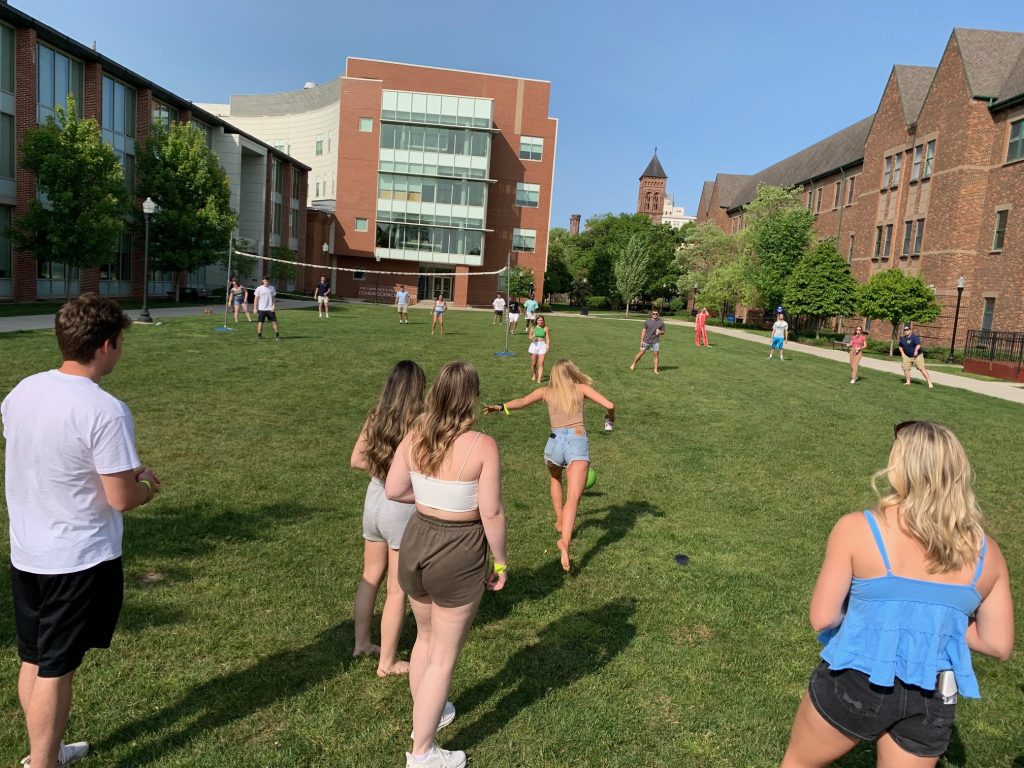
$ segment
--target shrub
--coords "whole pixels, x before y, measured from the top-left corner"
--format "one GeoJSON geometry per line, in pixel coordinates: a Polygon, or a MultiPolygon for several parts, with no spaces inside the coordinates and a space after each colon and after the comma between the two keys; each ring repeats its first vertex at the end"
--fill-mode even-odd
{"type": "Polygon", "coordinates": [[[600,296],[590,296],[587,300],[587,306],[591,309],[610,309],[611,303],[608,297],[600,296]]]}
{"type": "MultiPolygon", "coordinates": [[[[552,305],[548,303],[541,303],[540,308],[539,307],[541,313],[548,313],[552,312],[552,305]]],[[[569,305],[564,305],[564,309],[568,310],[570,308],[569,305]]]]}
{"type": "Polygon", "coordinates": [[[686,306],[686,301],[680,298],[672,298],[669,303],[669,309],[673,312],[680,312],[685,310],[686,306]]]}

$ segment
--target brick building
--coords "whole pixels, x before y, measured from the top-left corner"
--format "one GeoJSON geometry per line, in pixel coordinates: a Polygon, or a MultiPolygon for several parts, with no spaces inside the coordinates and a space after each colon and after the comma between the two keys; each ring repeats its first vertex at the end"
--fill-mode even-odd
{"type": "MultiPolygon", "coordinates": [[[[926,345],[945,346],[951,342],[958,277],[965,278],[958,341],[965,339],[965,328],[1012,331],[1024,330],[1024,158],[1024,33],[960,29],[952,32],[937,67],[896,65],[892,70],[874,114],[754,175],[722,174],[704,184],[696,220],[714,223],[729,233],[743,227],[743,206],[754,198],[759,183],[802,187],[820,237],[835,238],[855,277],[862,282],[879,270],[896,267],[921,277],[932,286],[943,309],[937,320],[918,328],[926,345]]],[[[888,334],[889,325],[875,322],[874,334],[888,334]]]]}
{"type": "MultiPolygon", "coordinates": [[[[26,132],[55,114],[55,106],[66,106],[68,94],[74,97],[80,117],[93,118],[100,124],[102,139],[117,152],[129,184],[134,187],[135,161],[154,123],[190,122],[205,133],[208,145],[219,157],[231,184],[231,205],[240,218],[234,236],[244,238],[264,256],[273,247],[288,248],[300,257],[306,219],[296,213],[305,197],[306,177],[309,168],[232,125],[3,2],[0,6],[0,232],[37,197],[34,176],[18,167],[18,150],[26,132]],[[297,214],[283,215],[288,206],[297,214]]],[[[143,233],[126,231],[107,265],[80,271],[61,264],[37,261],[30,252],[14,252],[10,241],[0,235],[0,299],[30,300],[64,296],[69,280],[71,295],[90,290],[117,297],[141,297],[143,286],[143,233]]],[[[187,274],[183,284],[201,290],[224,286],[226,276],[222,267],[210,267],[187,274]]],[[[172,274],[150,271],[149,295],[159,295],[174,288],[172,274]]]]}
{"type": "Polygon", "coordinates": [[[549,117],[550,84],[542,81],[349,57],[344,75],[330,82],[284,93],[232,97],[228,105],[203,105],[312,166],[314,193],[308,196],[310,229],[319,233],[322,264],[349,269],[335,276],[335,291],[342,296],[391,301],[393,283],[405,282],[420,300],[442,292],[456,305],[489,305],[499,281],[496,275],[471,276],[502,269],[511,255],[512,264],[533,270],[536,294],[543,295],[558,120],[549,117]],[[420,277],[378,276],[379,271],[417,273],[420,277]]]}

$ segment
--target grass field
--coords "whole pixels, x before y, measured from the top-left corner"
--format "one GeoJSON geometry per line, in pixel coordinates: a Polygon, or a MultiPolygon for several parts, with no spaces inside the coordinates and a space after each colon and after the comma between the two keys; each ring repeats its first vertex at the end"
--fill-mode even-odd
{"type": "MultiPolygon", "coordinates": [[[[900,387],[898,377],[866,370],[859,385],[849,386],[847,366],[794,353],[768,362],[764,345],[711,335],[711,349],[694,349],[690,330],[670,327],[663,343],[662,376],[652,375],[649,355],[630,373],[638,326],[594,318],[554,317],[551,361],[569,355],[618,406],[615,432],[602,433],[600,408],[588,412],[597,485],[582,500],[571,575],[560,572],[541,453],[548,429],[543,407],[480,421],[501,445],[511,574],[505,591],[486,595],[455,674],[452,696],[460,715],[438,741],[467,752],[475,766],[768,766],[777,764],[818,649],[805,612],[828,532],[837,516],[873,503],[868,477],[886,460],[895,421],[937,419],[957,430],[974,462],[980,502],[1016,576],[1024,572],[1024,526],[1019,499],[1022,415],[1017,405],[940,387],[900,387]],[[676,566],[675,554],[688,554],[689,566],[676,566]]],[[[352,660],[352,597],[361,572],[361,507],[367,477],[348,469],[348,456],[364,416],[394,361],[414,357],[431,377],[445,360],[465,359],[479,367],[485,401],[507,400],[530,390],[525,337],[512,337],[513,358],[495,358],[505,340],[488,313],[451,311],[446,335],[430,337],[427,312],[413,311],[411,324],[400,328],[387,308],[348,305],[321,321],[310,309],[281,312],[283,342],[256,341],[254,326],[243,323],[236,333],[213,333],[221,318],[185,318],[131,330],[122,363],[104,385],[134,411],[140,454],[161,475],[165,490],[154,504],[125,516],[126,604],[112,650],[90,654],[79,673],[69,737],[94,743],[85,766],[354,766],[400,766],[409,743],[411,705],[404,678],[377,679],[371,659],[352,660]]],[[[1024,766],[1024,661],[1019,654],[1004,664],[976,657],[984,699],[963,702],[946,766],[1024,766]]],[[[6,569],[0,585],[0,641],[6,678],[0,685],[0,760],[12,764],[27,750],[15,686],[17,659],[6,569]]],[[[0,391],[59,361],[52,333],[0,334],[0,391]]],[[[846,767],[874,765],[873,750],[862,747],[839,763],[846,767]]],[[[415,632],[410,617],[401,646],[406,656],[415,632]]]]}

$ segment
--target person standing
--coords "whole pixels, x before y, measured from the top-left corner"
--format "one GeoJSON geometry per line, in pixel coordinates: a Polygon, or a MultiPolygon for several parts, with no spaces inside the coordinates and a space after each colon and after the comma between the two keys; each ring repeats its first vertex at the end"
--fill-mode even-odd
{"type": "Polygon", "coordinates": [[[513,296],[510,300],[508,306],[508,333],[514,336],[520,316],[520,304],[517,297],[513,296]]]}
{"type": "Polygon", "coordinates": [[[271,285],[269,276],[263,276],[261,285],[254,290],[254,308],[257,313],[257,330],[258,338],[262,339],[263,324],[267,320],[271,321],[275,336],[275,340],[280,340],[279,326],[276,314],[276,289],[271,285]]]}
{"type": "Polygon", "coordinates": [[[929,388],[934,388],[925,365],[924,356],[920,338],[912,332],[910,323],[903,325],[903,333],[898,343],[901,355],[902,368],[904,373],[906,386],[911,386],[911,369],[916,368],[921,372],[925,379],[929,388]]]}
{"type": "Polygon", "coordinates": [[[227,299],[229,306],[233,306],[234,314],[234,321],[237,323],[240,308],[244,313],[248,322],[252,322],[248,307],[248,289],[241,285],[234,275],[230,280],[227,299]]]}
{"type": "Polygon", "coordinates": [[[539,305],[535,298],[531,295],[524,303],[523,307],[526,315],[526,329],[528,334],[535,324],[536,320],[536,315],[539,305]]]}
{"type": "Polygon", "coordinates": [[[640,349],[630,366],[630,370],[635,370],[635,366],[644,354],[649,350],[653,352],[653,369],[655,374],[659,374],[660,339],[665,331],[665,323],[660,317],[660,312],[657,308],[651,310],[651,317],[645,321],[641,333],[640,349]]]}
{"type": "Polygon", "coordinates": [[[408,324],[408,309],[410,300],[410,296],[404,285],[400,284],[395,294],[395,304],[397,311],[400,324],[408,324]]]}
{"type": "Polygon", "coordinates": [[[506,306],[506,300],[499,292],[492,303],[492,305],[494,312],[494,318],[491,325],[499,324],[503,324],[504,313],[506,306]]]}
{"type": "Polygon", "coordinates": [[[331,291],[330,284],[326,275],[322,275],[319,282],[314,290],[314,296],[317,302],[318,313],[318,317],[329,317],[329,298],[331,291]]]}
{"type": "Polygon", "coordinates": [[[780,360],[784,361],[784,356],[783,352],[784,344],[788,339],[788,323],[785,321],[783,313],[779,313],[775,322],[772,327],[772,331],[770,351],[768,359],[772,359],[774,351],[777,349],[780,354],[780,360]]]}
{"type": "Polygon", "coordinates": [[[702,345],[706,347],[709,346],[706,327],[706,322],[710,313],[706,307],[702,307],[696,317],[695,344],[698,347],[702,345]]]}
{"type": "Polygon", "coordinates": [[[540,383],[543,377],[545,356],[550,352],[551,340],[550,330],[547,326],[545,316],[537,315],[533,329],[528,335],[531,339],[528,349],[531,359],[531,380],[540,383]]]}
{"type": "Polygon", "coordinates": [[[861,326],[857,326],[854,333],[851,337],[849,345],[849,349],[851,372],[851,378],[850,383],[855,384],[858,379],[858,371],[861,358],[866,345],[867,339],[861,326]]]}
{"type": "Polygon", "coordinates": [[[123,602],[122,536],[124,512],[149,503],[160,490],[160,482],[153,471],[141,465],[136,449],[132,416],[126,405],[101,389],[100,380],[114,370],[124,351],[124,332],[132,322],[115,302],[96,293],[88,293],[62,306],[55,317],[55,334],[62,358],[60,368],[28,376],[11,391],[0,406],[6,443],[6,496],[10,525],[11,579],[20,665],[18,692],[27,727],[31,755],[22,763],[45,768],[77,762],[89,751],[88,742],[62,743],[70,712],[74,674],[89,648],[109,648],[123,602]]]}
{"type": "Polygon", "coordinates": [[[444,335],[444,314],[447,309],[447,305],[446,300],[443,294],[438,294],[433,308],[433,318],[432,322],[431,335],[434,335],[435,327],[440,323],[440,334],[444,335]]]}

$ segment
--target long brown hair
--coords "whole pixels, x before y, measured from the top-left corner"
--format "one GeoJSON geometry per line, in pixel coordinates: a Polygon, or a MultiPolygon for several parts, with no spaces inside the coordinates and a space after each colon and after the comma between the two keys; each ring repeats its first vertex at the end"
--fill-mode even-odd
{"type": "Polygon", "coordinates": [[[460,361],[452,361],[443,366],[427,395],[425,409],[412,426],[411,456],[416,469],[424,475],[433,476],[440,471],[456,439],[473,427],[478,414],[479,388],[479,377],[473,365],[460,361]]]}
{"type": "Polygon", "coordinates": [[[365,436],[364,453],[371,475],[377,479],[385,480],[397,447],[424,408],[425,374],[418,364],[409,360],[402,360],[395,364],[377,402],[367,418],[364,429],[365,436]]]}

